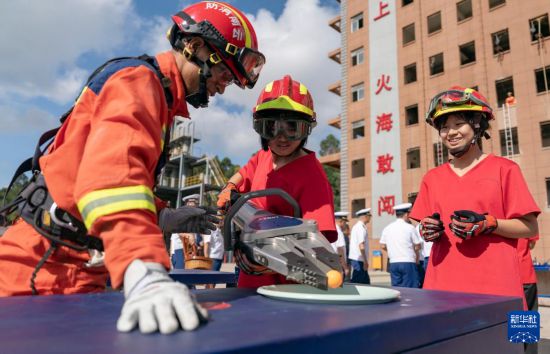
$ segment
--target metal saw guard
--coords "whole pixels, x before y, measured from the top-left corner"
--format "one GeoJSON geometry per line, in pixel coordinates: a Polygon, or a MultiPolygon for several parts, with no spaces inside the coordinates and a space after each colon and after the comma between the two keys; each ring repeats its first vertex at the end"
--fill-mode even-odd
{"type": "Polygon", "coordinates": [[[293,209],[294,217],[298,218],[302,217],[301,209],[297,202],[288,193],[281,189],[277,188],[270,188],[265,190],[253,191],[242,194],[234,205],[230,207],[224,221],[223,231],[224,241],[224,247],[226,251],[232,251],[236,241],[231,228],[233,218],[245,203],[252,199],[267,196],[278,196],[282,198],[291,205],[293,209]]]}

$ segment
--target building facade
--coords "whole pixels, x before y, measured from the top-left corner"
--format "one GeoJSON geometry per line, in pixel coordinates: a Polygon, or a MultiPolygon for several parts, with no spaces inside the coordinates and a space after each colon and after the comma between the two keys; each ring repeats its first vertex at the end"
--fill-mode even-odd
{"type": "Polygon", "coordinates": [[[435,130],[425,123],[424,117],[430,98],[439,92],[456,85],[476,88],[487,97],[494,109],[496,118],[489,131],[491,139],[483,141],[483,151],[512,159],[520,165],[531,192],[542,212],[538,219],[541,238],[532,254],[541,264],[550,259],[550,46],[549,6],[547,0],[467,0],[455,1],[421,0],[340,0],[341,14],[328,24],[341,33],[341,47],[329,53],[329,57],[341,65],[341,81],[331,85],[328,89],[341,97],[341,114],[329,123],[340,130],[341,149],[339,153],[321,158],[322,162],[341,168],[341,209],[353,212],[365,207],[373,207],[373,217],[368,231],[372,238],[371,250],[377,250],[381,229],[394,218],[390,206],[414,200],[424,173],[447,160],[447,151],[442,145],[435,130]]]}

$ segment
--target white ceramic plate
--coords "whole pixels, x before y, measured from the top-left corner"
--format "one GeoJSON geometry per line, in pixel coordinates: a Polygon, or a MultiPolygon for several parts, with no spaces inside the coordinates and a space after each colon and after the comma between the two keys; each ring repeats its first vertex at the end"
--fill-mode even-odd
{"type": "Polygon", "coordinates": [[[355,284],[344,284],[342,288],[330,289],[327,291],[321,290],[307,285],[295,284],[285,284],[283,285],[275,285],[263,286],[257,289],[258,293],[265,296],[276,299],[290,301],[314,303],[349,304],[372,304],[389,302],[399,298],[400,292],[393,289],[355,284]]]}

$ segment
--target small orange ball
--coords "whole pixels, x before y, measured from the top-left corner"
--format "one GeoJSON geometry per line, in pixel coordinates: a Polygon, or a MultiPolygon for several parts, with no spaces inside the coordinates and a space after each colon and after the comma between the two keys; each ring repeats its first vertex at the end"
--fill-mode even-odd
{"type": "Polygon", "coordinates": [[[327,279],[327,283],[329,288],[336,288],[341,286],[343,282],[343,278],[342,273],[339,272],[335,270],[330,270],[330,271],[326,273],[327,279]]]}

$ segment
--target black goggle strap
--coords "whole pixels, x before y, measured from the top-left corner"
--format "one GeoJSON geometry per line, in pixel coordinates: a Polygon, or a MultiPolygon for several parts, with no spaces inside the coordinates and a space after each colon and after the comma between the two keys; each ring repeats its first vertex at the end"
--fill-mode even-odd
{"type": "Polygon", "coordinates": [[[196,93],[188,94],[186,96],[186,101],[192,105],[195,108],[208,107],[209,98],[207,88],[207,79],[211,77],[210,67],[214,65],[208,59],[206,62],[199,59],[195,54],[190,52],[187,48],[184,48],[183,53],[186,58],[191,61],[195,63],[199,68],[199,88],[196,93]]]}
{"type": "Polygon", "coordinates": [[[246,47],[241,48],[225,40],[225,39],[210,22],[205,20],[197,24],[198,29],[205,39],[218,49],[222,56],[232,59],[240,73],[249,81],[254,78],[249,78],[249,73],[246,72],[241,62],[242,56],[248,52],[254,52],[263,57],[263,54],[246,47]]]}

